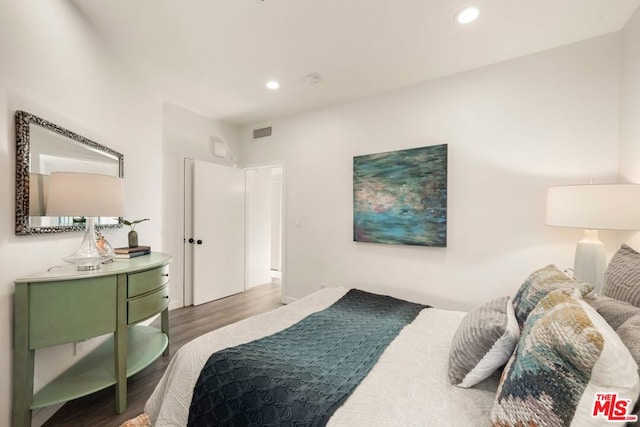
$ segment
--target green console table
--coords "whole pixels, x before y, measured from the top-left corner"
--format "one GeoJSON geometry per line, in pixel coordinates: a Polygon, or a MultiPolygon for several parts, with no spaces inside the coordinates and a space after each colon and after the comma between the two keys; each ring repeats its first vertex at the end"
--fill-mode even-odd
{"type": "Polygon", "coordinates": [[[169,354],[168,289],[170,256],[161,252],[125,260],[117,260],[96,271],[81,272],[71,265],[53,269],[49,272],[15,280],[14,323],[13,427],[30,427],[32,410],[68,401],[116,384],[116,409],[120,414],[126,409],[127,389],[127,378],[147,366],[160,356],[169,354]],[[84,340],[111,333],[110,339],[33,395],[34,359],[36,349],[84,340]],[[136,324],[161,312],[161,329],[136,324]]]}

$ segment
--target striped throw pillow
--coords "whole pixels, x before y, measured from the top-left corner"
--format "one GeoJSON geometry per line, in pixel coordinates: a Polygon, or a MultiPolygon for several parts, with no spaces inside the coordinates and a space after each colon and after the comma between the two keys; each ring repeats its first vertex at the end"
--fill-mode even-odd
{"type": "Polygon", "coordinates": [[[605,272],[603,294],[609,297],[619,300],[627,302],[635,306],[640,306],[640,254],[632,248],[625,244],[622,244],[619,250],[615,253],[608,266],[605,272]]]}
{"type": "Polygon", "coordinates": [[[498,368],[505,364],[511,355],[518,341],[520,333],[514,312],[512,303],[509,297],[502,297],[484,304],[470,311],[463,319],[454,336],[450,352],[449,363],[449,377],[452,384],[461,387],[468,388],[480,382],[488,377],[498,368]]]}

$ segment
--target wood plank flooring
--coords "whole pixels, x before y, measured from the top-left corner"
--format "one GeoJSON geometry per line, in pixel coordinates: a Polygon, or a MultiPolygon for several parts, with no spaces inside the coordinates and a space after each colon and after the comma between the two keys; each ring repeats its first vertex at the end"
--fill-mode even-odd
{"type": "Polygon", "coordinates": [[[116,427],[125,421],[135,417],[143,412],[144,404],[155,388],[171,358],[180,347],[194,338],[208,332],[249,317],[266,312],[281,306],[281,288],[278,282],[255,287],[243,293],[195,307],[186,307],[170,311],[170,357],[161,357],[149,366],[128,380],[128,408],[122,415],[115,412],[115,388],[111,387],[87,396],[68,402],[43,425],[47,427],[63,426],[68,427],[116,427]]]}

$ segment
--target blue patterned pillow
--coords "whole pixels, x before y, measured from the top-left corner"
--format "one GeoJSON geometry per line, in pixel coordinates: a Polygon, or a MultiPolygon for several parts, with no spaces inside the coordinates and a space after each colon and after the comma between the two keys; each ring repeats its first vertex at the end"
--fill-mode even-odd
{"type": "Polygon", "coordinates": [[[550,265],[535,271],[525,280],[516,294],[513,301],[516,318],[521,330],[529,314],[546,295],[555,290],[564,289],[571,293],[574,288],[578,288],[582,295],[586,295],[595,289],[593,285],[575,280],[569,277],[554,265],[550,265]]]}
{"type": "Polygon", "coordinates": [[[607,421],[600,415],[593,417],[594,402],[597,394],[618,394],[618,399],[629,399],[629,415],[640,390],[637,366],[628,350],[614,331],[596,311],[581,299],[578,291],[572,296],[559,290],[550,293],[535,307],[526,320],[519,344],[504,370],[491,414],[492,425],[501,427],[521,425],[532,426],[573,426],[606,425],[607,421]]]}

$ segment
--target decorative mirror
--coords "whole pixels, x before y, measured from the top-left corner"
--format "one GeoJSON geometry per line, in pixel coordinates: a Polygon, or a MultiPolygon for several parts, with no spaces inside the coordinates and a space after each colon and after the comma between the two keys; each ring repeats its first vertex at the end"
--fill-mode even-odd
{"type": "MultiPolygon", "coordinates": [[[[51,172],[83,172],[124,177],[123,155],[111,149],[41,118],[23,111],[17,111],[15,115],[16,131],[16,235],[27,235],[84,230],[84,218],[46,216],[46,191],[48,176],[51,172]]],[[[121,228],[120,218],[101,217],[96,220],[96,228],[121,228]]]]}

